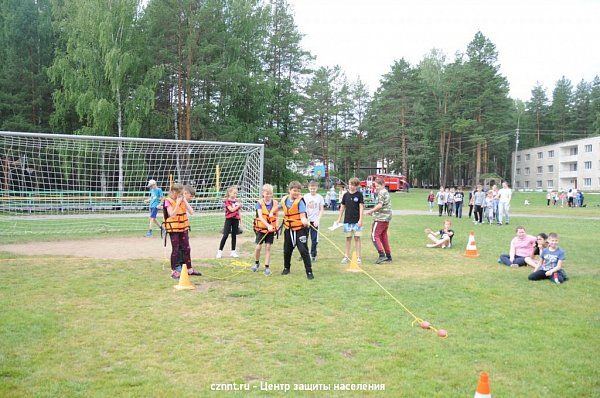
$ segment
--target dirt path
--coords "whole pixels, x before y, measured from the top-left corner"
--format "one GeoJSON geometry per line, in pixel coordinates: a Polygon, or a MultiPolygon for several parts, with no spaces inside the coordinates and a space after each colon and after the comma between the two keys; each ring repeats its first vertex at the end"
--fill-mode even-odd
{"type": "MultiPolygon", "coordinates": [[[[141,237],[129,237],[127,238],[109,238],[82,240],[75,240],[44,242],[34,242],[19,244],[0,245],[0,251],[9,252],[18,255],[40,255],[85,257],[101,259],[125,259],[164,258],[165,252],[162,240],[158,237],[149,238],[141,237]]],[[[191,237],[192,258],[214,258],[220,239],[220,235],[213,237],[191,237]]],[[[238,245],[251,241],[249,237],[238,237],[237,241],[238,245]]],[[[224,255],[229,256],[230,243],[228,240],[224,255]]],[[[171,246],[167,241],[166,253],[167,257],[171,252],[171,246]]]]}

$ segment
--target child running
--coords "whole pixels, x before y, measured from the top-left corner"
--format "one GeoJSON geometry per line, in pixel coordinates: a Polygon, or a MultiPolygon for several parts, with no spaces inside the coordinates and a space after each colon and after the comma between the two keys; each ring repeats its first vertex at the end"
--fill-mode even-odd
{"type": "Polygon", "coordinates": [[[379,255],[378,259],[374,263],[379,264],[392,261],[391,250],[388,237],[388,229],[392,216],[392,212],[389,193],[385,188],[385,183],[383,177],[377,177],[375,180],[375,189],[377,193],[378,203],[371,209],[365,212],[366,215],[372,214],[374,218],[371,235],[372,240],[379,255]]]}
{"type": "Polygon", "coordinates": [[[347,264],[350,260],[350,251],[352,239],[354,237],[356,253],[357,253],[357,263],[361,265],[361,242],[360,238],[362,231],[363,222],[362,221],[364,205],[364,201],[362,193],[357,190],[361,182],[355,177],[349,180],[349,189],[342,198],[340,205],[340,209],[338,218],[336,222],[338,225],[341,221],[343,215],[344,219],[344,230],[346,237],[345,255],[341,262],[343,264],[347,264]]]}
{"type": "Polygon", "coordinates": [[[445,220],[443,226],[441,230],[435,232],[428,228],[425,229],[425,233],[428,233],[427,237],[434,243],[427,244],[426,246],[430,248],[435,248],[440,247],[443,249],[452,247],[452,241],[454,232],[451,228],[452,224],[450,220],[445,220]]]}
{"type": "Polygon", "coordinates": [[[281,275],[288,275],[290,272],[292,252],[296,246],[303,260],[308,280],[314,279],[311,260],[307,243],[307,227],[310,225],[306,215],[306,205],[301,193],[301,184],[297,181],[291,181],[288,186],[288,195],[284,196],[281,201],[281,205],[284,217],[283,224],[285,228],[284,235],[284,268],[281,275]]]}
{"type": "Polygon", "coordinates": [[[277,216],[279,209],[278,203],[273,198],[273,186],[269,184],[264,184],[262,188],[262,198],[257,202],[255,207],[256,211],[256,216],[254,222],[254,228],[256,236],[255,261],[255,265],[251,267],[252,272],[257,272],[260,266],[260,258],[262,245],[265,244],[265,268],[264,275],[268,276],[272,274],[269,266],[271,249],[277,229],[277,216]]]}
{"type": "Polygon", "coordinates": [[[147,186],[150,190],[150,197],[144,201],[149,204],[149,209],[150,213],[149,218],[149,228],[146,234],[146,237],[152,237],[152,230],[153,224],[158,226],[160,230],[162,235],[164,231],[162,225],[158,222],[156,218],[158,213],[158,209],[163,201],[163,190],[157,186],[157,181],[151,178],[148,182],[147,186]]]}
{"type": "Polygon", "coordinates": [[[240,214],[240,210],[242,206],[241,202],[237,198],[238,190],[237,186],[230,186],[227,190],[227,196],[224,202],[225,212],[225,221],[222,238],[216,256],[217,259],[222,258],[223,249],[229,235],[231,234],[231,251],[230,256],[233,258],[238,258],[239,256],[236,250],[236,240],[239,230],[240,214]]]}
{"type": "Polygon", "coordinates": [[[317,193],[318,183],[314,181],[309,182],[309,193],[305,194],[303,198],[306,204],[307,217],[310,225],[309,230],[311,242],[310,255],[311,253],[311,263],[317,262],[318,229],[324,210],[324,199],[321,195],[317,193]]]}
{"type": "Polygon", "coordinates": [[[566,258],[564,251],[558,247],[559,237],[557,233],[550,233],[548,236],[548,247],[543,249],[540,257],[542,261],[528,277],[529,280],[533,281],[545,279],[550,279],[555,283],[559,284],[562,283],[568,279],[562,267],[563,263],[566,258]]]}
{"type": "Polygon", "coordinates": [[[191,250],[189,242],[189,224],[188,213],[192,214],[193,210],[182,193],[183,187],[181,184],[177,183],[172,186],[170,191],[164,202],[164,226],[169,235],[172,247],[172,251],[170,260],[171,264],[171,278],[176,279],[180,278],[180,273],[177,269],[180,250],[182,251],[183,257],[183,262],[188,265],[188,275],[201,275],[201,273],[193,269],[191,259],[191,250]]]}

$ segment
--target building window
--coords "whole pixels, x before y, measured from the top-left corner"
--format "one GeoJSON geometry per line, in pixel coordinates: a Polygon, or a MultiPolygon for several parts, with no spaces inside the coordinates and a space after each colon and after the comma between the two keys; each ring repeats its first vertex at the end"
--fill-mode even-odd
{"type": "Polygon", "coordinates": [[[543,172],[543,166],[538,166],[537,168],[537,172],[538,174],[542,174],[543,172]]]}
{"type": "Polygon", "coordinates": [[[550,173],[554,172],[554,170],[553,165],[548,165],[548,172],[550,173]]]}
{"type": "Polygon", "coordinates": [[[525,188],[529,188],[529,181],[525,181],[524,184],[525,188]]]}
{"type": "Polygon", "coordinates": [[[590,178],[584,178],[584,186],[587,187],[591,187],[592,183],[592,179],[590,178]]]}
{"type": "Polygon", "coordinates": [[[538,152],[537,154],[537,158],[539,159],[543,159],[543,152],[538,152]]]}
{"type": "Polygon", "coordinates": [[[521,155],[517,155],[517,161],[520,162],[521,160],[521,155]]]}
{"type": "Polygon", "coordinates": [[[589,170],[593,169],[592,168],[592,161],[585,161],[584,164],[584,169],[589,170]]]}
{"type": "Polygon", "coordinates": [[[536,183],[536,188],[542,188],[542,182],[541,180],[537,180],[536,183]]]}
{"type": "Polygon", "coordinates": [[[577,163],[570,163],[569,166],[569,171],[577,171],[577,163]]]}
{"type": "Polygon", "coordinates": [[[521,169],[519,168],[516,169],[516,174],[519,175],[521,174],[521,169]]]}
{"type": "Polygon", "coordinates": [[[530,175],[530,169],[529,167],[525,167],[524,174],[526,175],[530,175]]]}
{"type": "Polygon", "coordinates": [[[571,149],[570,147],[569,154],[571,156],[578,155],[578,147],[572,147],[571,149]]]}
{"type": "Polygon", "coordinates": [[[585,146],[585,152],[592,152],[592,144],[588,144],[586,145],[585,146]]]}
{"type": "Polygon", "coordinates": [[[554,150],[549,150],[548,152],[548,156],[549,158],[553,158],[554,156],[554,150]]]}
{"type": "Polygon", "coordinates": [[[547,187],[549,188],[553,188],[553,180],[547,180],[547,187]]]}
{"type": "Polygon", "coordinates": [[[525,156],[525,160],[530,160],[530,154],[526,154],[525,156]]]}
{"type": "Polygon", "coordinates": [[[516,187],[519,188],[521,187],[521,182],[519,181],[516,182],[516,187]]]}

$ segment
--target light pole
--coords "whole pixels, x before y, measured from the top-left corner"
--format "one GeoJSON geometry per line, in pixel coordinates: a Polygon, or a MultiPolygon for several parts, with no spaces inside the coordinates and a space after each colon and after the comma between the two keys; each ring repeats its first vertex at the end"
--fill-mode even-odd
{"type": "Polygon", "coordinates": [[[513,189],[516,189],[516,172],[517,154],[519,141],[519,137],[520,117],[522,113],[521,111],[518,115],[517,125],[516,132],[515,151],[513,161],[513,172],[511,184],[513,189]]]}

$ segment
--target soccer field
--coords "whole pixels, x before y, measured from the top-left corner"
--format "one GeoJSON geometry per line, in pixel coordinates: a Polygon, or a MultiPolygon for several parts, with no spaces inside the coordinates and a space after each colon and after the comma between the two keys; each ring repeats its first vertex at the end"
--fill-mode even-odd
{"type": "MultiPolygon", "coordinates": [[[[474,225],[467,219],[453,219],[455,234],[453,249],[427,249],[424,228],[439,229],[443,219],[434,214],[395,215],[390,232],[394,263],[374,266],[376,253],[366,234],[363,240],[363,268],[412,313],[450,334],[446,340],[413,324],[414,318],[364,273],[345,272],[337,247],[343,248],[342,232],[322,230],[329,239],[320,239],[318,261],[314,266],[315,280],[308,281],[295,251],[290,275],[282,277],[282,238],[274,243],[271,278],[232,263],[230,259],[195,261],[204,276],[192,279],[198,287],[192,291],[176,291],[164,258],[116,260],[43,255],[29,256],[0,251],[0,396],[393,396],[473,396],[480,371],[489,372],[492,396],[507,397],[600,396],[600,367],[596,357],[600,349],[600,332],[598,251],[600,211],[598,195],[586,195],[589,207],[578,209],[546,208],[543,194],[517,193],[513,200],[511,226],[474,225]],[[526,279],[531,269],[506,267],[495,262],[500,254],[507,252],[517,224],[525,226],[529,234],[557,232],[567,256],[565,268],[571,280],[559,286],[547,281],[531,282],[526,279]],[[474,259],[463,256],[469,232],[474,231],[480,257],[474,259]],[[379,391],[349,391],[353,388],[375,387],[379,391]],[[250,391],[221,391],[236,387],[250,391]],[[309,387],[327,391],[301,391],[309,387]],[[525,197],[533,203],[523,207],[525,197]]],[[[395,210],[426,210],[426,191],[413,190],[410,194],[393,194],[395,210]]],[[[249,242],[242,244],[243,261],[251,263],[253,245],[249,242]]],[[[335,217],[329,213],[322,224],[330,225],[335,217]]],[[[94,236],[100,246],[105,233],[94,236]]]]}

